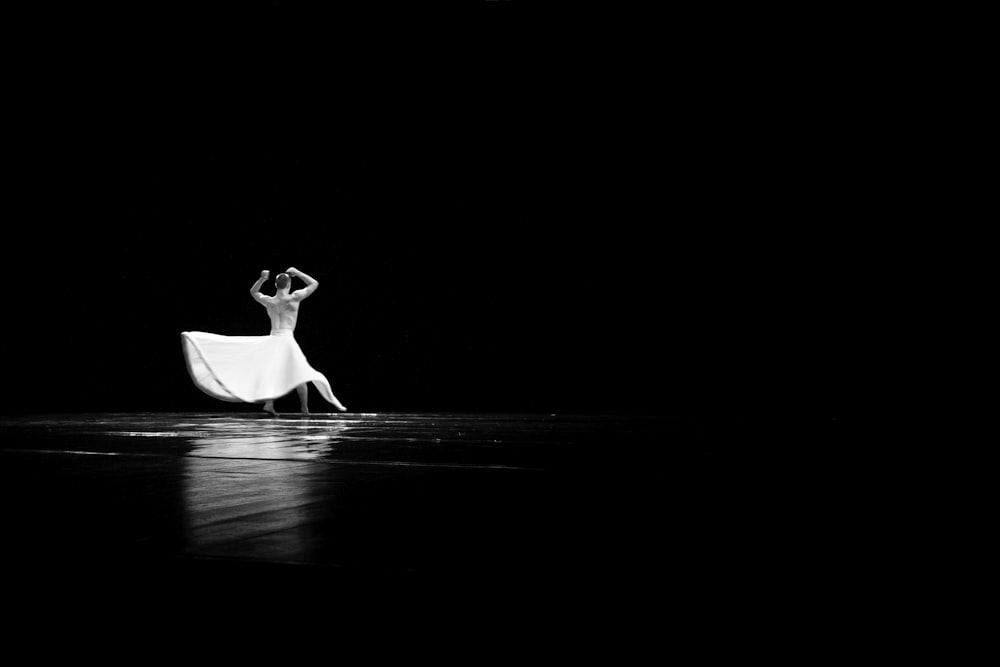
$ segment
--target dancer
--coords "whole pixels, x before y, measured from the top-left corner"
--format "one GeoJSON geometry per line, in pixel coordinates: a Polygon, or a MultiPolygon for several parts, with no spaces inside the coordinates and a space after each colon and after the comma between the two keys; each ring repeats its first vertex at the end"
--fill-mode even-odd
{"type": "Polygon", "coordinates": [[[259,292],[271,273],[265,269],[250,290],[252,297],[266,308],[271,324],[270,336],[225,336],[203,332],[182,332],[182,345],[189,372],[196,386],[207,394],[224,401],[257,403],[264,402],[264,411],[276,417],[274,401],[295,389],[299,396],[302,414],[308,415],[308,383],[312,381],[323,398],[340,411],[347,410],[334,395],[325,376],[310,366],[293,335],[301,302],[315,292],[319,284],[317,280],[291,266],[286,272],[278,275],[275,280],[277,290],[273,297],[259,292]],[[292,278],[298,278],[307,284],[305,288],[290,292],[292,278]]]}

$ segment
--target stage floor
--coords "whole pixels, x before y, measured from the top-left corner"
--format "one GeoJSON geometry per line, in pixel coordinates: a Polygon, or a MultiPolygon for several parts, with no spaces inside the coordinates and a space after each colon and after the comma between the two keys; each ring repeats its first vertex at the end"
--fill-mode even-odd
{"type": "Polygon", "coordinates": [[[808,429],[797,431],[794,447],[775,447],[775,431],[681,418],[488,414],[346,414],[269,417],[251,412],[211,413],[74,414],[19,416],[0,418],[0,514],[4,573],[27,587],[27,599],[46,601],[36,591],[96,582],[79,601],[105,595],[106,586],[137,587],[137,605],[155,604],[177,584],[190,612],[222,603],[238,613],[238,599],[261,607],[263,598],[287,605],[336,600],[371,605],[390,600],[415,614],[446,592],[483,613],[500,594],[520,607],[519,616],[544,623],[551,611],[589,616],[597,599],[622,601],[636,597],[677,610],[686,618],[774,594],[776,577],[804,577],[831,545],[812,539],[820,519],[808,488],[816,488],[816,451],[832,451],[830,439],[808,429]],[[755,597],[739,593],[748,586],[767,589],[755,597]]]}
{"type": "Polygon", "coordinates": [[[677,472],[658,468],[691,447],[698,431],[691,423],[652,418],[572,417],[529,415],[389,414],[284,415],[275,419],[252,413],[210,414],[147,414],[32,415],[2,420],[0,455],[8,541],[6,556],[26,561],[121,560],[198,561],[286,564],[407,572],[520,572],[594,566],[593,555],[607,551],[608,532],[631,522],[604,516],[627,500],[619,494],[641,495],[647,506],[629,511],[648,515],[649,502],[666,502],[665,490],[638,486],[677,472]]]}

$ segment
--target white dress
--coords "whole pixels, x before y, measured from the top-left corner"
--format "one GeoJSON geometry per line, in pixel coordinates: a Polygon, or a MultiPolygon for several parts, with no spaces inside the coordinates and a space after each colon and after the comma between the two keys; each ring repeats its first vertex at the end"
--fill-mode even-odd
{"type": "Polygon", "coordinates": [[[196,386],[207,394],[223,401],[257,403],[282,397],[304,382],[312,382],[323,398],[340,410],[344,409],[333,393],[326,377],[310,365],[290,330],[278,330],[267,336],[228,336],[196,331],[181,333],[182,345],[188,370],[196,386]]]}

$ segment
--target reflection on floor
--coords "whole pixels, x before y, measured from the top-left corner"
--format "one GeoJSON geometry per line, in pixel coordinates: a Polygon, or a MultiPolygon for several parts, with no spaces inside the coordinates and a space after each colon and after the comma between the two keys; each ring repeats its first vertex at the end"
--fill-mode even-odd
{"type": "Polygon", "coordinates": [[[203,580],[262,581],[264,573],[281,572],[282,587],[296,580],[313,593],[376,582],[430,582],[460,589],[493,586],[563,587],[583,596],[601,587],[677,596],[697,592],[700,599],[761,579],[762,567],[799,568],[814,544],[798,538],[809,521],[788,480],[811,484],[807,474],[788,476],[790,449],[774,449],[770,458],[759,446],[766,432],[751,443],[739,429],[721,430],[701,420],[645,417],[459,414],[346,414],[272,418],[255,414],[170,414],[23,415],[0,420],[0,475],[5,564],[29,573],[81,572],[136,573],[148,580],[180,573],[203,580]],[[773,453],[778,451],[787,460],[780,468],[773,453]]]}
{"type": "Polygon", "coordinates": [[[620,492],[622,468],[645,468],[648,449],[671,446],[662,440],[685,429],[660,420],[499,415],[350,415],[274,418],[252,415],[108,414],[30,417],[4,420],[2,452],[7,493],[15,492],[25,513],[16,518],[19,529],[14,555],[36,558],[209,558],[414,571],[452,571],[493,567],[511,571],[587,559],[600,540],[601,513],[617,503],[609,492],[620,492]]]}

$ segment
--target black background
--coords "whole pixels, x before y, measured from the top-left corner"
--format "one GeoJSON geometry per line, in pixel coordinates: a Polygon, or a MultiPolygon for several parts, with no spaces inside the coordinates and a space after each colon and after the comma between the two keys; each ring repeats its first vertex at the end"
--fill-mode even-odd
{"type": "Polygon", "coordinates": [[[350,410],[482,411],[661,414],[787,412],[834,415],[846,409],[857,383],[850,370],[859,333],[854,292],[861,282],[875,194],[891,186],[892,175],[881,167],[891,139],[872,143],[880,90],[843,71],[843,52],[810,47],[818,35],[807,26],[775,42],[730,16],[664,18],[530,10],[517,3],[480,3],[457,8],[318,9],[282,2],[87,10],[24,18],[9,85],[10,197],[2,247],[6,275],[4,411],[242,410],[200,394],[185,372],[178,334],[191,329],[231,335],[267,334],[269,320],[247,293],[260,271],[299,267],[322,284],[303,308],[296,335],[305,353],[350,410]]]}

